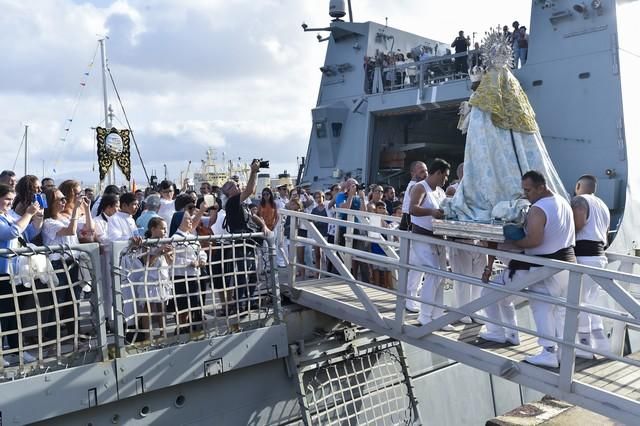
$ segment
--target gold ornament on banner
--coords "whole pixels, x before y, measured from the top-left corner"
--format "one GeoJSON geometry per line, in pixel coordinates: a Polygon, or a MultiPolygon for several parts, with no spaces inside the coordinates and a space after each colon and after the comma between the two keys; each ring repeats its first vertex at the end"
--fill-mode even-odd
{"type": "Polygon", "coordinates": [[[108,129],[100,127],[96,127],[97,139],[97,149],[100,180],[104,179],[113,164],[114,160],[128,181],[130,179],[131,171],[129,130],[118,130],[115,128],[108,129]]]}

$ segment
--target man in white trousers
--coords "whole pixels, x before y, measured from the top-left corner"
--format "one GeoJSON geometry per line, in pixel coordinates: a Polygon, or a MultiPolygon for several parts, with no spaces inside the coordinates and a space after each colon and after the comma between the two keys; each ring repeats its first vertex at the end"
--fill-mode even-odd
{"type": "MultiPolygon", "coordinates": [[[[446,197],[443,188],[448,178],[450,171],[450,164],[441,159],[434,159],[429,168],[429,177],[412,187],[410,209],[413,233],[422,235],[433,236],[432,218],[440,219],[445,216],[439,205],[446,197]]],[[[433,304],[443,305],[443,293],[442,278],[438,275],[426,273],[420,291],[420,312],[418,318],[419,324],[424,325],[443,314],[443,309],[433,304]]],[[[424,266],[446,270],[446,254],[443,246],[412,240],[409,261],[411,265],[424,266]]],[[[442,329],[448,331],[454,328],[450,325],[446,325],[442,329]]],[[[416,279],[416,274],[412,274],[412,279],[416,279]]],[[[412,282],[412,288],[416,284],[412,282]]]]}
{"type": "MultiPolygon", "coordinates": [[[[592,175],[584,175],[576,182],[575,195],[571,202],[574,217],[576,233],[576,244],[575,251],[578,264],[601,268],[605,268],[608,262],[604,250],[607,243],[607,239],[610,222],[610,212],[604,201],[595,195],[598,180],[592,175]]],[[[610,351],[610,344],[604,332],[603,320],[600,316],[580,311],[578,318],[579,343],[603,351],[610,351]]],[[[588,276],[583,276],[581,291],[581,304],[596,305],[600,286],[588,276]]],[[[576,356],[583,358],[592,359],[595,354],[577,348],[576,356]]]]}
{"type": "MultiPolygon", "coordinates": [[[[423,162],[417,161],[411,164],[410,170],[412,178],[405,191],[405,195],[402,208],[403,214],[403,221],[406,221],[407,225],[404,230],[409,230],[411,219],[410,213],[411,197],[411,191],[417,183],[423,181],[428,175],[428,170],[426,164],[423,162]],[[407,217],[404,216],[406,212],[407,217]]],[[[418,271],[410,270],[408,274],[407,287],[407,294],[417,298],[418,296],[424,274],[418,271]]],[[[414,313],[418,313],[420,309],[420,304],[414,300],[407,299],[405,305],[406,309],[410,312],[414,313]]]]}
{"type": "MultiPolygon", "coordinates": [[[[571,206],[567,200],[547,188],[545,177],[538,171],[527,171],[522,178],[522,188],[525,196],[532,204],[526,219],[525,238],[512,242],[519,248],[524,249],[525,254],[576,263],[574,248],[575,242],[575,226],[571,206]]],[[[559,366],[558,348],[555,342],[545,336],[562,338],[564,324],[565,308],[541,300],[529,299],[537,331],[544,336],[538,338],[538,342],[542,349],[538,355],[525,357],[525,361],[535,365],[555,368],[559,366]]],[[[568,284],[568,273],[566,270],[528,286],[529,291],[559,298],[565,298],[568,284]]],[[[509,264],[509,270],[520,275],[538,274],[539,265],[512,260],[509,264]]]]}

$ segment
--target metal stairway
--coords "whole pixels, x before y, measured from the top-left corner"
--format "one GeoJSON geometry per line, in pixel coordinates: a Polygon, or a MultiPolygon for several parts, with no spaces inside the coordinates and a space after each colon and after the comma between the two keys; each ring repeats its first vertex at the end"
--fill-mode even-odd
{"type": "MultiPolygon", "coordinates": [[[[637,257],[609,253],[609,270],[538,258],[534,262],[544,267],[520,280],[514,280],[509,287],[483,283],[480,279],[443,270],[409,265],[410,244],[416,241],[503,257],[505,253],[478,246],[459,243],[368,225],[365,214],[350,211],[349,215],[360,215],[360,222],[349,222],[290,212],[293,230],[302,225],[307,229],[308,237],[293,237],[292,242],[321,248],[334,268],[332,273],[307,266],[297,260],[295,249],[289,253],[288,283],[281,282],[282,290],[299,304],[479,369],[628,424],[640,424],[640,353],[623,354],[625,329],[640,326],[640,305],[631,292],[640,285],[640,275],[634,273],[640,262],[637,257]],[[542,336],[534,328],[519,324],[520,346],[507,346],[477,339],[480,325],[464,325],[457,321],[467,314],[481,321],[499,323],[483,316],[482,308],[510,295],[541,300],[567,309],[563,335],[571,338],[544,337],[557,342],[560,348],[560,367],[556,369],[541,368],[524,362],[524,357],[538,353],[537,337],[542,336]],[[491,290],[472,302],[460,307],[443,306],[448,312],[422,327],[414,315],[405,310],[407,277],[411,269],[491,290]],[[595,360],[585,360],[575,357],[575,350],[588,348],[575,342],[579,311],[602,316],[610,333],[611,351],[595,351],[595,360]],[[354,279],[349,266],[354,260],[363,264],[383,265],[395,275],[396,287],[392,290],[354,279]],[[559,273],[569,276],[567,297],[557,298],[526,291],[528,285],[559,273]],[[580,302],[580,290],[583,276],[588,276],[597,282],[609,303],[603,306],[587,305],[580,302]],[[345,245],[329,244],[312,223],[322,220],[343,228],[345,245]],[[379,242],[387,255],[379,255],[353,248],[353,241],[379,242]],[[319,274],[319,278],[300,280],[295,275],[300,272],[319,274]],[[439,331],[446,324],[454,325],[454,331],[439,331]]],[[[529,256],[509,254],[510,258],[532,262],[529,256]]]]}

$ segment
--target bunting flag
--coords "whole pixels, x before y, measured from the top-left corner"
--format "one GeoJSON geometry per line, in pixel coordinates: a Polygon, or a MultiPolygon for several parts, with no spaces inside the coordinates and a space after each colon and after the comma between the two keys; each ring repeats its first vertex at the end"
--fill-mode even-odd
{"type": "MultiPolygon", "coordinates": [[[[71,130],[71,122],[72,124],[87,85],[88,80],[90,76],[90,71],[95,61],[99,48],[99,44],[97,43],[93,56],[85,71],[83,72],[76,95],[71,116],[65,120],[65,124],[62,129],[63,134],[59,138],[59,142],[65,143],[69,138],[71,130]]],[[[60,149],[58,155],[58,156],[54,162],[54,166],[52,169],[53,173],[56,173],[56,170],[65,151],[66,150],[60,149]]]]}
{"type": "Polygon", "coordinates": [[[104,180],[114,161],[118,166],[128,181],[131,180],[130,142],[130,130],[118,130],[115,128],[108,129],[101,127],[96,127],[97,143],[97,150],[100,181],[104,180]],[[110,137],[110,135],[118,135],[115,137],[110,137]]]}

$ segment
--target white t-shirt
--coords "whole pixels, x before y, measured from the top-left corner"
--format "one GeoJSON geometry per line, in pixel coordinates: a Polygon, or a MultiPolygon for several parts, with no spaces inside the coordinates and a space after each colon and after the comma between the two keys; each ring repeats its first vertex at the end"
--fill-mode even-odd
{"type": "MultiPolygon", "coordinates": [[[[76,245],[80,243],[76,234],[65,236],[59,236],[58,232],[68,227],[70,223],[70,219],[61,216],[59,219],[55,219],[51,218],[45,219],[43,225],[41,233],[44,245],[52,246],[53,245],[76,245]]],[[[49,257],[52,261],[61,259],[62,255],[58,253],[52,253],[49,257]]]]}
{"type": "MultiPolygon", "coordinates": [[[[439,209],[441,202],[447,197],[444,191],[440,186],[432,190],[426,180],[424,180],[416,184],[422,185],[425,190],[425,195],[421,204],[420,207],[424,208],[439,209]]],[[[433,230],[432,221],[432,216],[417,216],[411,215],[411,222],[424,229],[432,231],[433,230]]]]}
{"type": "Polygon", "coordinates": [[[411,180],[408,184],[405,191],[402,206],[402,213],[405,214],[409,214],[410,210],[410,199],[411,189],[415,186],[417,182],[413,180],[411,180]]]}
{"type": "Polygon", "coordinates": [[[586,194],[578,196],[587,201],[589,208],[589,212],[585,226],[576,234],[576,240],[599,241],[606,244],[607,240],[607,234],[610,223],[610,213],[608,208],[602,200],[593,194],[586,194]]]}
{"type": "Polygon", "coordinates": [[[172,217],[175,212],[175,202],[172,200],[168,200],[161,198],[160,201],[160,208],[157,214],[164,219],[167,224],[171,224],[172,217]]]}
{"type": "Polygon", "coordinates": [[[226,216],[226,212],[223,210],[218,210],[217,215],[216,222],[210,225],[210,228],[214,235],[221,235],[227,233],[228,233],[224,228],[223,226],[224,220],[226,216]]]}
{"type": "Polygon", "coordinates": [[[534,203],[532,207],[537,207],[544,211],[546,218],[546,222],[544,227],[543,242],[539,246],[525,249],[525,254],[536,255],[552,254],[564,248],[575,246],[575,226],[573,216],[573,212],[567,200],[556,194],[552,196],[542,198],[534,203]]]}
{"type": "Polygon", "coordinates": [[[109,224],[107,237],[109,241],[120,241],[127,240],[133,237],[137,231],[137,227],[133,218],[130,214],[123,212],[118,212],[108,218],[109,224]]]}

